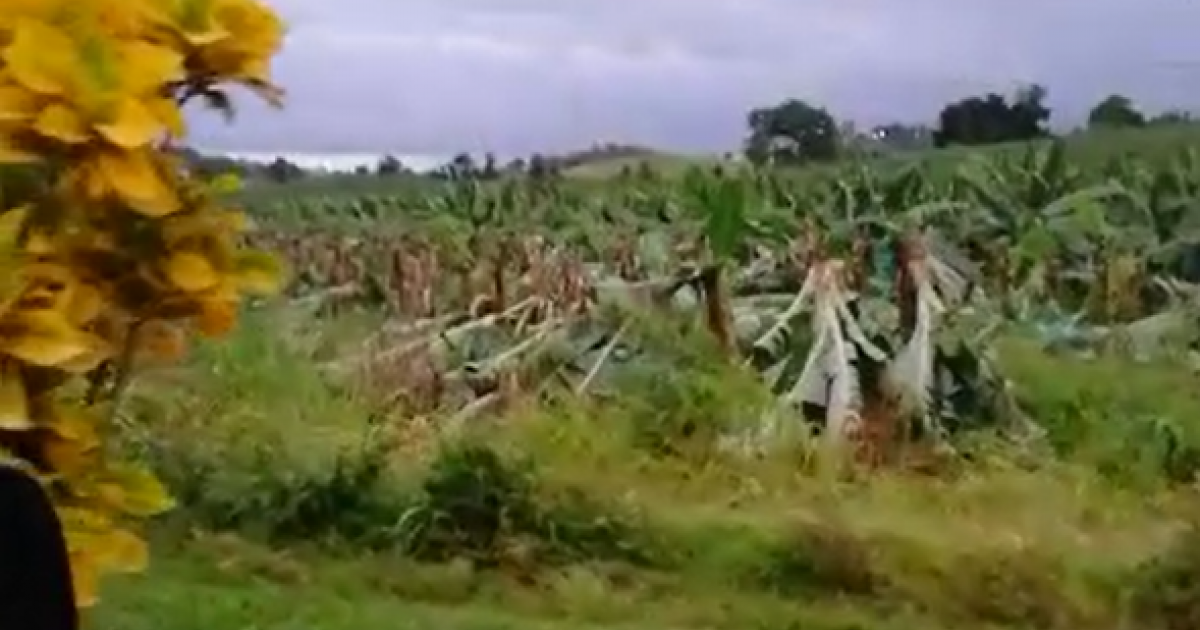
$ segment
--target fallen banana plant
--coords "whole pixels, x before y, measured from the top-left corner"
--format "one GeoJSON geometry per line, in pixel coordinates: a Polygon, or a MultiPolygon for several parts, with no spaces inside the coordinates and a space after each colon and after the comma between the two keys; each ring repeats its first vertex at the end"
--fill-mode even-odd
{"type": "Polygon", "coordinates": [[[983,350],[997,327],[984,325],[965,339],[946,323],[958,316],[979,313],[981,302],[968,309],[968,282],[949,265],[927,254],[918,237],[909,237],[891,296],[863,294],[846,288],[850,273],[844,260],[819,259],[809,267],[801,289],[752,342],[747,364],[760,370],[766,383],[778,393],[777,406],[763,414],[763,436],[777,435],[780,421],[808,421],[830,445],[843,446],[850,440],[873,442],[877,448],[920,436],[943,444],[948,434],[977,420],[981,423],[1015,417],[1017,408],[1007,386],[983,350]]]}
{"type": "MultiPolygon", "coordinates": [[[[760,371],[764,383],[778,394],[773,408],[763,411],[760,439],[776,433],[779,422],[807,423],[836,448],[868,442],[886,451],[886,445],[919,435],[941,442],[950,433],[1004,415],[987,410],[1016,408],[982,348],[989,341],[981,336],[961,337],[948,324],[962,313],[987,311],[982,302],[971,302],[967,282],[954,268],[925,253],[921,234],[909,238],[891,290],[880,290],[878,283],[851,283],[865,274],[854,261],[812,256],[796,294],[778,293],[792,267],[772,259],[756,264],[754,274],[738,274],[723,309],[730,314],[743,366],[760,371]]],[[[549,282],[527,283],[523,294],[507,301],[491,296],[479,296],[462,312],[384,326],[356,351],[325,366],[331,378],[354,381],[370,373],[388,400],[403,401],[406,414],[448,417],[447,427],[502,409],[515,398],[557,388],[572,395],[612,396],[613,376],[631,362],[655,360],[632,320],[634,311],[652,311],[669,318],[691,317],[711,327],[707,279],[713,271],[705,266],[691,265],[664,277],[630,281],[586,272],[573,281],[570,300],[560,291],[533,292],[549,282]],[[503,310],[479,308],[509,303],[503,310]]]]}

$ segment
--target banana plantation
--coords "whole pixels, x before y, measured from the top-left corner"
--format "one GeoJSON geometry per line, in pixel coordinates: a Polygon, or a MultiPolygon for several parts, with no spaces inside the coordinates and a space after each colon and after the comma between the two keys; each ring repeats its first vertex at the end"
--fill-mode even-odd
{"type": "Polygon", "coordinates": [[[871,462],[887,462],[896,445],[917,442],[951,448],[956,435],[982,428],[1028,438],[1039,431],[994,358],[996,340],[1017,337],[1040,344],[1044,351],[1089,356],[1115,352],[1192,369],[1200,286],[1200,156],[1183,152],[1165,166],[1127,157],[1086,169],[1068,160],[1061,144],[1014,155],[965,157],[951,172],[929,172],[917,164],[884,169],[855,165],[815,176],[697,167],[682,178],[626,177],[602,183],[561,180],[446,183],[438,190],[354,199],[279,200],[252,205],[259,243],[284,252],[296,270],[292,299],[318,318],[330,312],[366,311],[387,317],[368,340],[328,361],[328,378],[369,384],[392,409],[452,425],[499,413],[513,404],[549,396],[612,397],[635,379],[687,369],[698,361],[730,363],[761,383],[764,403],[731,429],[730,443],[747,449],[790,427],[806,427],[823,442],[848,445],[871,462]]]}

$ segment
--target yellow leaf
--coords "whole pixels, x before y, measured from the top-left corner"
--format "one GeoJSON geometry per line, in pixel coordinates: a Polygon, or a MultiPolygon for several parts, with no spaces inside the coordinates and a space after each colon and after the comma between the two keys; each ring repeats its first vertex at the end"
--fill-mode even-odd
{"type": "Polygon", "coordinates": [[[116,529],[108,532],[97,540],[94,552],[98,563],[103,569],[124,573],[142,572],[148,566],[148,548],[144,541],[132,533],[121,529],[116,529]]]}
{"type": "Polygon", "coordinates": [[[0,14],[0,29],[5,30],[9,30],[13,28],[16,22],[23,18],[43,13],[46,9],[44,0],[5,0],[5,11],[0,14]]]}
{"type": "MultiPolygon", "coordinates": [[[[146,30],[147,0],[125,0],[121,2],[99,1],[93,0],[91,10],[95,15],[97,22],[102,25],[104,32],[123,39],[143,36],[146,30]]],[[[72,0],[72,2],[79,2],[82,0],[72,0]]],[[[158,0],[148,0],[153,3],[158,0]]]]}
{"type": "Polygon", "coordinates": [[[259,295],[273,295],[279,292],[284,282],[285,273],[280,259],[265,252],[253,251],[238,253],[235,263],[234,279],[239,289],[248,293],[259,295]]]}
{"type": "Polygon", "coordinates": [[[92,138],[85,122],[78,112],[61,103],[54,103],[45,108],[36,119],[32,129],[42,136],[68,144],[83,144],[92,138]]]}
{"type": "Polygon", "coordinates": [[[173,100],[164,98],[156,98],[145,102],[146,106],[171,136],[178,138],[183,137],[186,133],[186,124],[182,112],[179,107],[173,100]]]}
{"type": "Polygon", "coordinates": [[[110,122],[96,125],[96,130],[106,139],[113,144],[124,149],[136,149],[150,144],[163,132],[164,126],[154,113],[140,101],[133,98],[124,98],[117,106],[110,122]]]}
{"type": "Polygon", "coordinates": [[[101,340],[71,325],[60,312],[44,309],[16,312],[0,324],[0,351],[27,363],[45,367],[58,367],[101,350],[103,345],[101,340]]]}
{"type": "Polygon", "coordinates": [[[104,304],[103,296],[98,288],[92,285],[76,281],[71,287],[67,297],[67,302],[64,306],[64,312],[69,322],[79,327],[93,322],[103,312],[104,304]]]}
{"type": "Polygon", "coordinates": [[[53,412],[54,418],[47,426],[53,435],[62,440],[72,442],[85,450],[92,450],[100,445],[100,440],[95,428],[95,420],[84,412],[56,406],[53,412]]]}
{"type": "Polygon", "coordinates": [[[24,205],[0,212],[0,250],[10,250],[14,249],[27,221],[30,209],[30,205],[24,205]]]}
{"type": "Polygon", "coordinates": [[[53,240],[48,234],[41,230],[31,230],[28,236],[25,246],[26,253],[36,256],[47,255],[55,251],[53,240]]]}
{"type": "Polygon", "coordinates": [[[109,481],[122,489],[120,505],[113,505],[128,517],[147,517],[157,515],[174,508],[175,502],[160,481],[147,470],[127,465],[113,465],[110,470],[109,481]]]}
{"type": "Polygon", "coordinates": [[[30,417],[28,401],[25,386],[18,366],[10,361],[5,361],[0,367],[0,430],[13,431],[24,431],[32,429],[36,426],[30,417]]]}
{"type": "Polygon", "coordinates": [[[45,464],[53,473],[61,478],[70,481],[91,473],[97,462],[98,457],[102,455],[100,451],[101,441],[89,417],[62,413],[46,427],[45,437],[41,440],[42,454],[45,464]]]}
{"type": "Polygon", "coordinates": [[[109,346],[102,342],[100,337],[94,337],[98,341],[93,346],[91,351],[87,353],[58,365],[58,369],[73,375],[81,375],[86,374],[96,369],[105,361],[111,359],[113,355],[109,346]]]}
{"type": "Polygon", "coordinates": [[[227,43],[240,51],[249,59],[260,60],[272,57],[281,44],[284,30],[283,25],[277,14],[264,4],[256,0],[216,0],[215,14],[218,22],[234,36],[220,43],[227,43]]]}
{"type": "Polygon", "coordinates": [[[70,532],[107,531],[113,527],[113,521],[111,517],[94,509],[79,507],[71,507],[59,505],[55,509],[64,530],[70,532]]]}
{"type": "Polygon", "coordinates": [[[67,33],[45,23],[24,17],[16,22],[10,43],[3,53],[2,58],[12,78],[23,87],[36,93],[49,96],[66,96],[71,89],[73,80],[81,68],[78,60],[76,44],[67,33]]]}
{"type": "Polygon", "coordinates": [[[102,152],[97,158],[97,163],[106,183],[123,198],[146,199],[156,197],[161,186],[160,176],[148,154],[141,150],[127,151],[114,151],[102,152]]]}
{"type": "Polygon", "coordinates": [[[99,156],[97,163],[104,188],[114,192],[135,211],[151,217],[162,217],[176,212],[180,207],[179,199],[172,189],[167,185],[149,153],[143,150],[135,151],[106,151],[99,156]]]}
{"type": "Polygon", "coordinates": [[[2,85],[0,89],[0,122],[10,123],[15,122],[24,122],[32,119],[37,115],[39,107],[38,97],[32,92],[16,85],[2,85]]]}
{"type": "Polygon", "coordinates": [[[204,335],[208,337],[220,337],[231,331],[235,325],[237,318],[237,304],[231,300],[220,299],[202,302],[200,306],[200,312],[194,319],[197,329],[204,335]]]}
{"type": "Polygon", "coordinates": [[[184,57],[179,52],[168,47],[141,40],[127,40],[119,43],[117,52],[123,93],[139,97],[145,97],[159,92],[165,84],[184,78],[184,57]]]}
{"type": "Polygon", "coordinates": [[[254,225],[244,212],[233,210],[228,210],[221,213],[221,225],[230,232],[236,234],[240,234],[252,229],[254,225]]]}
{"type": "Polygon", "coordinates": [[[95,446],[90,445],[86,442],[54,437],[44,441],[42,445],[42,454],[45,462],[53,472],[67,479],[75,478],[94,466],[95,458],[97,451],[95,446]]]}
{"type": "Polygon", "coordinates": [[[76,604],[80,608],[90,608],[99,602],[98,592],[99,582],[98,570],[93,559],[87,551],[81,550],[70,554],[70,564],[76,604]]]}
{"type": "Polygon", "coordinates": [[[180,251],[172,254],[167,262],[165,270],[168,280],[179,289],[189,293],[197,293],[216,287],[220,282],[220,276],[209,260],[198,253],[187,251],[180,251]]]}
{"type": "Polygon", "coordinates": [[[172,30],[190,47],[203,47],[229,37],[230,33],[214,23],[213,17],[213,0],[169,0],[156,3],[156,12],[155,19],[163,26],[172,30]]]}
{"type": "Polygon", "coordinates": [[[235,173],[223,173],[213,178],[209,183],[209,189],[212,194],[218,195],[222,195],[235,193],[241,190],[243,184],[241,178],[235,173]]]}

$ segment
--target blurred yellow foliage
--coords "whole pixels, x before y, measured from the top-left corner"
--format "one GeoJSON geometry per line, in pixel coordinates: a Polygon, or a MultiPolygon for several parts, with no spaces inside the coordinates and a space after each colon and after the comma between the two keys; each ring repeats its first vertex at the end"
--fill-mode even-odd
{"type": "Polygon", "coordinates": [[[234,327],[242,296],[276,291],[282,274],[273,256],[241,248],[242,216],[215,203],[216,195],[234,185],[226,179],[210,184],[192,179],[171,149],[185,135],[183,104],[196,97],[230,114],[226,87],[239,84],[277,105],[283,93],[270,82],[269,64],[281,45],[283,25],[271,9],[256,0],[4,0],[0,18],[0,169],[28,169],[36,184],[14,198],[0,177],[0,425],[0,453],[7,463],[24,467],[46,483],[65,527],[79,606],[96,602],[98,577],[109,571],[139,571],[146,563],[145,543],[134,531],[138,521],[171,507],[169,495],[149,472],[113,460],[103,447],[104,435],[135,357],[176,360],[186,352],[188,331],[219,336],[234,327]]]}

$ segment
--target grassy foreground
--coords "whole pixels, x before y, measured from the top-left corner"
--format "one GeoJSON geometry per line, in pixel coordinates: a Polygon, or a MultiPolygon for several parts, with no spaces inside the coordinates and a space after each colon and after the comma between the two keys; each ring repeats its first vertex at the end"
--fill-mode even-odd
{"type": "Polygon", "coordinates": [[[552,402],[446,436],[435,436],[426,423],[381,418],[369,392],[326,384],[317,366],[343,351],[370,322],[343,321],[320,330],[285,312],[257,313],[228,345],[200,348],[192,364],[138,383],[138,418],[131,419],[124,439],[151,459],[178,494],[183,507],[161,524],[151,571],[111,582],[87,627],[97,630],[436,628],[448,630],[525,628],[950,630],[955,629],[1179,629],[1200,627],[1200,539],[1189,534],[1200,510],[1191,477],[1199,466],[1200,395],[1194,375],[1175,366],[1050,357],[1016,340],[999,349],[1010,378],[1048,435],[1036,445],[1017,445],[983,437],[961,446],[970,460],[926,466],[924,471],[853,476],[831,470],[799,442],[787,442],[750,456],[728,452],[705,426],[729,425],[756,395],[740,374],[715,368],[670,377],[606,403],[552,402]]]}

